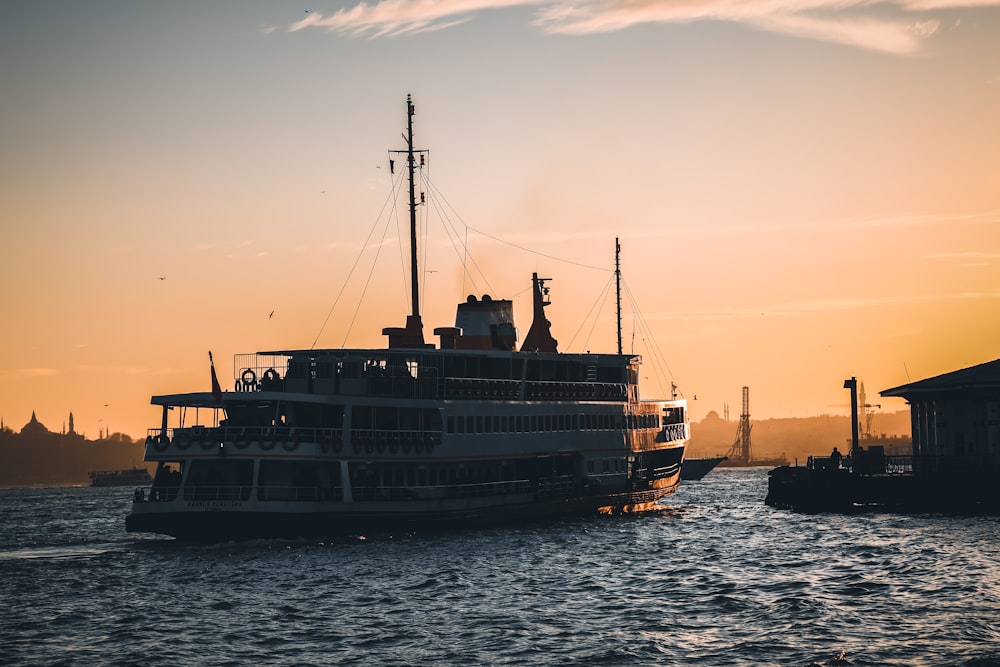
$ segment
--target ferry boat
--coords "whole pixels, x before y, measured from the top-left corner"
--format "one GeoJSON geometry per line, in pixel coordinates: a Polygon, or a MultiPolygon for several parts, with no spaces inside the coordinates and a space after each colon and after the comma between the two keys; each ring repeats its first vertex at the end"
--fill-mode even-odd
{"type": "Polygon", "coordinates": [[[126,486],[133,486],[151,483],[153,479],[145,468],[134,468],[130,469],[94,471],[89,472],[90,486],[95,487],[126,486]]]}
{"type": "Polygon", "coordinates": [[[620,313],[618,353],[560,353],[544,311],[551,303],[546,279],[531,275],[533,321],[519,348],[511,300],[474,295],[458,305],[454,326],[435,327],[436,342],[426,343],[418,305],[415,192],[412,99],[407,96],[407,159],[409,174],[411,309],[404,326],[383,328],[388,346],[377,349],[290,349],[235,355],[233,391],[222,392],[212,362],[212,390],[151,397],[151,403],[162,407],[162,422],[146,436],[145,459],[158,465],[151,487],[136,489],[126,529],[198,540],[351,535],[539,519],[556,516],[645,511],[677,488],[690,427],[686,401],[674,395],[664,400],[641,400],[638,382],[641,356],[621,353],[620,313]]]}

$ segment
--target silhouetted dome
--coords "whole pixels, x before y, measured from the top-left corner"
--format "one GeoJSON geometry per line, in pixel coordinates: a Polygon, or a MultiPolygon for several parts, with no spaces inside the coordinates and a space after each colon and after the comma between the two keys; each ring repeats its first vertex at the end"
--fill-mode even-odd
{"type": "Polygon", "coordinates": [[[49,430],[41,423],[37,419],[35,412],[33,411],[31,416],[31,420],[21,429],[21,434],[42,433],[49,433],[49,430]]]}

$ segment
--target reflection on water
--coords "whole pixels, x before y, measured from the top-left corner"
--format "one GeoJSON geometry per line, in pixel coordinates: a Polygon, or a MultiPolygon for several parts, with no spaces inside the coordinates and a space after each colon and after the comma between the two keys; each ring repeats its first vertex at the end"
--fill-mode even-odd
{"type": "Polygon", "coordinates": [[[129,489],[0,490],[0,591],[7,610],[0,621],[0,653],[11,664],[213,663],[326,664],[823,665],[869,665],[984,665],[1000,659],[1000,557],[997,552],[1000,524],[994,517],[800,515],[765,507],[766,469],[718,469],[699,482],[688,482],[654,512],[449,533],[374,535],[328,541],[263,541],[202,545],[124,533],[123,521],[132,494],[129,489]]]}

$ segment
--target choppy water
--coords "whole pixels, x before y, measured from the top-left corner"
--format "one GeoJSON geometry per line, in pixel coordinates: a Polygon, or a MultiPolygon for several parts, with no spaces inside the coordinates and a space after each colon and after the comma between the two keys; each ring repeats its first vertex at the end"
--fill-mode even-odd
{"type": "Polygon", "coordinates": [[[547,665],[958,665],[969,667],[1000,664],[1000,519],[932,516],[804,516],[765,507],[766,470],[718,469],[700,482],[687,482],[662,511],[642,516],[589,518],[526,526],[323,542],[263,542],[191,545],[123,532],[132,489],[0,489],[0,664],[28,664],[547,665]]]}

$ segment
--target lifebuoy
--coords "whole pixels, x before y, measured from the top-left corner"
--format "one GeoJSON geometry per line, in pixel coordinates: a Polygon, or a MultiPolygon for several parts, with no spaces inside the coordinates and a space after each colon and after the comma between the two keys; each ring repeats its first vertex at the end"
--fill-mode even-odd
{"type": "Polygon", "coordinates": [[[287,438],[282,440],[282,447],[287,451],[293,451],[298,448],[299,442],[299,438],[298,434],[293,434],[291,438],[287,438]]]}
{"type": "MultiPolygon", "coordinates": [[[[161,451],[166,449],[169,445],[170,441],[169,437],[165,434],[161,434],[155,438],[154,445],[156,449],[161,451]]],[[[178,448],[180,445],[178,442],[178,448]]]]}
{"type": "Polygon", "coordinates": [[[278,381],[279,377],[278,374],[273,368],[269,368],[263,375],[263,380],[270,382],[278,381]]]}
{"type": "Polygon", "coordinates": [[[256,382],[256,375],[254,371],[250,368],[246,368],[241,375],[241,380],[244,386],[253,386],[256,382]]]}
{"type": "Polygon", "coordinates": [[[333,444],[331,436],[325,436],[321,442],[321,451],[324,453],[330,453],[333,444]]]}
{"type": "Polygon", "coordinates": [[[206,450],[211,449],[217,445],[214,439],[207,436],[206,435],[200,444],[201,448],[206,450]]]}
{"type": "Polygon", "coordinates": [[[342,438],[339,434],[332,439],[332,447],[334,452],[338,453],[341,451],[343,444],[342,438]]]}
{"type": "MultiPolygon", "coordinates": [[[[191,443],[190,439],[186,436],[181,436],[175,437],[174,442],[177,448],[183,450],[188,448],[191,443]]],[[[163,438],[167,436],[160,436],[163,438]]]]}

